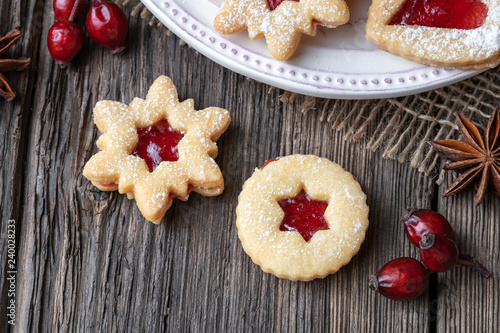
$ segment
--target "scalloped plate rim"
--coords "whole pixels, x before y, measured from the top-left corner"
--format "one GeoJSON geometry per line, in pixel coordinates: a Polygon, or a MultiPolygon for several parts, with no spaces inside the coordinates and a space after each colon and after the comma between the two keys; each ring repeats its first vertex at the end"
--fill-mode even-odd
{"type": "Polygon", "coordinates": [[[246,48],[231,40],[226,36],[221,35],[214,31],[213,27],[204,25],[188,12],[189,8],[185,8],[178,4],[176,0],[140,0],[155,17],[174,33],[192,47],[215,62],[231,70],[248,77],[291,92],[317,97],[339,99],[373,99],[398,97],[416,94],[443,87],[466,79],[478,74],[483,71],[471,71],[449,70],[412,63],[413,66],[404,71],[399,71],[385,74],[377,73],[348,73],[325,71],[319,68],[308,68],[278,61],[270,56],[259,53],[259,51],[246,48]],[[429,77],[437,76],[445,72],[447,76],[429,81],[429,77]],[[406,72],[406,81],[393,74],[406,72]],[[417,72],[421,77],[426,82],[417,82],[417,72]],[[408,84],[412,77],[416,81],[412,84],[408,84]],[[334,77],[339,74],[345,75],[345,77],[334,77]],[[383,85],[379,90],[378,84],[383,85]],[[372,79],[379,76],[381,79],[372,79]]]}

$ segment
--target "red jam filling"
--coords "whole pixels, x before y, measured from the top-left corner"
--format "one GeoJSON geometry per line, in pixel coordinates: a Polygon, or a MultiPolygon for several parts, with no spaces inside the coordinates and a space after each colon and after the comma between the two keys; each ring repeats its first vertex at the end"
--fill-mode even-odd
{"type": "Polygon", "coordinates": [[[137,129],[137,133],[139,138],[138,142],[132,154],[145,160],[150,172],[153,172],[160,163],[164,161],[177,161],[179,157],[177,146],[179,142],[184,136],[181,132],[174,129],[170,126],[167,120],[162,120],[153,125],[143,128],[137,129]]]}
{"type": "Polygon", "coordinates": [[[267,161],[266,161],[264,165],[263,165],[261,169],[265,168],[267,165],[278,160],[279,159],[271,159],[267,161]]]}
{"type": "Polygon", "coordinates": [[[113,187],[117,185],[117,183],[107,183],[105,184],[100,184],[100,186],[105,187],[113,187]]]}
{"type": "MultiPolygon", "coordinates": [[[[177,198],[181,197],[173,193],[169,193],[169,201],[170,201],[176,198],[177,198]]],[[[188,186],[187,195],[189,195],[192,191],[194,188],[194,186],[190,184],[188,186]]]]}
{"type": "MultiPolygon", "coordinates": [[[[272,11],[276,9],[284,0],[267,0],[269,8],[272,11]]],[[[300,0],[287,0],[290,1],[300,2],[300,0]]]]}
{"type": "Polygon", "coordinates": [[[307,243],[318,230],[328,230],[329,228],[324,216],[328,203],[324,201],[314,200],[309,197],[303,190],[295,197],[281,200],[278,202],[285,214],[282,222],[280,226],[280,231],[298,231],[307,243]]]}
{"type": "Polygon", "coordinates": [[[483,25],[486,19],[488,12],[488,7],[479,0],[407,0],[397,14],[396,14],[388,25],[415,25],[440,28],[461,29],[468,30],[477,28],[483,25]]]}

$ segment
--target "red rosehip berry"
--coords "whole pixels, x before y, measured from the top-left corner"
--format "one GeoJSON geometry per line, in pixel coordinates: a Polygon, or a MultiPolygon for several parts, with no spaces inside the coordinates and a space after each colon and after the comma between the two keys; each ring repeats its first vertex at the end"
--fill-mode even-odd
{"type": "Polygon", "coordinates": [[[90,37],[98,44],[109,49],[113,54],[121,52],[126,48],[126,39],[128,27],[128,21],[122,9],[112,2],[108,0],[94,0],[91,5],[86,18],[86,26],[90,37]]]}
{"type": "Polygon", "coordinates": [[[409,300],[420,296],[427,290],[429,283],[429,272],[420,262],[415,259],[408,257],[403,257],[391,261],[387,263],[374,275],[370,279],[369,285],[371,289],[377,291],[384,296],[393,300],[409,300]]]}
{"type": "Polygon", "coordinates": [[[424,234],[444,234],[453,241],[455,240],[453,229],[447,219],[439,213],[425,209],[409,209],[401,220],[405,225],[405,231],[411,243],[419,248],[419,242],[424,234]]]}
{"type": "Polygon", "coordinates": [[[472,267],[485,277],[489,277],[491,273],[473,257],[467,254],[461,254],[455,242],[446,235],[444,234],[431,234],[429,235],[423,235],[419,244],[420,250],[419,250],[421,259],[424,265],[430,270],[436,272],[444,272],[449,270],[455,266],[459,265],[472,267]]]}
{"type": "Polygon", "coordinates": [[[419,242],[420,248],[420,257],[425,267],[434,272],[445,272],[451,269],[457,264],[459,257],[459,251],[456,243],[444,234],[424,234],[419,242]]]}
{"type": "Polygon", "coordinates": [[[65,20],[72,21],[78,18],[82,11],[84,7],[84,0],[53,0],[53,9],[55,14],[56,20],[65,20]],[[74,9],[73,17],[71,15],[74,9]]]}
{"type": "Polygon", "coordinates": [[[61,64],[68,64],[77,54],[83,46],[84,36],[82,28],[76,24],[65,20],[54,23],[48,32],[47,43],[49,51],[56,63],[61,64]]]}

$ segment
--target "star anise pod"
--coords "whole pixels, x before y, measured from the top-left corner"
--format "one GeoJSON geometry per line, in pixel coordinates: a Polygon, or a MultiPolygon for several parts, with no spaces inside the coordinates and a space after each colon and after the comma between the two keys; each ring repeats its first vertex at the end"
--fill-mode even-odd
{"type": "Polygon", "coordinates": [[[477,127],[459,113],[456,116],[462,141],[452,140],[448,140],[432,141],[431,144],[440,156],[455,161],[442,167],[446,170],[458,170],[462,173],[451,186],[447,189],[443,195],[445,197],[451,196],[462,190],[474,182],[476,178],[481,177],[475,198],[476,205],[480,205],[483,201],[487,189],[490,183],[497,196],[500,196],[500,113],[498,105],[490,117],[485,133],[484,141],[477,127]]]}
{"type": "MultiPolygon", "coordinates": [[[[18,59],[0,59],[0,97],[4,98],[9,102],[13,100],[16,95],[3,73],[10,71],[20,71],[26,69],[30,63],[30,59],[22,57],[18,59]]],[[[12,30],[3,37],[0,37],[0,57],[8,51],[23,34],[18,30],[12,30]]]]}

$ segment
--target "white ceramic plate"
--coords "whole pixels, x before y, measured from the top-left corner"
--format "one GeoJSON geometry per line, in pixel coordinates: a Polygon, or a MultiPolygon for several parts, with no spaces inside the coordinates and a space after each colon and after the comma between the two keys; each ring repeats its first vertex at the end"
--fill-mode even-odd
{"type": "Polygon", "coordinates": [[[274,59],[267,49],[264,37],[254,42],[249,39],[246,31],[234,35],[222,36],[215,31],[212,23],[219,7],[223,0],[141,0],[156,17],[173,32],[198,51],[225,67],[256,80],[290,91],[311,96],[342,99],[361,99],[394,97],[414,94],[438,88],[476,75],[479,72],[453,70],[424,66],[380,50],[376,45],[366,40],[364,31],[370,0],[349,1],[351,16],[350,23],[335,29],[319,28],[316,37],[303,36],[298,50],[288,62],[281,62],[274,59]]]}

